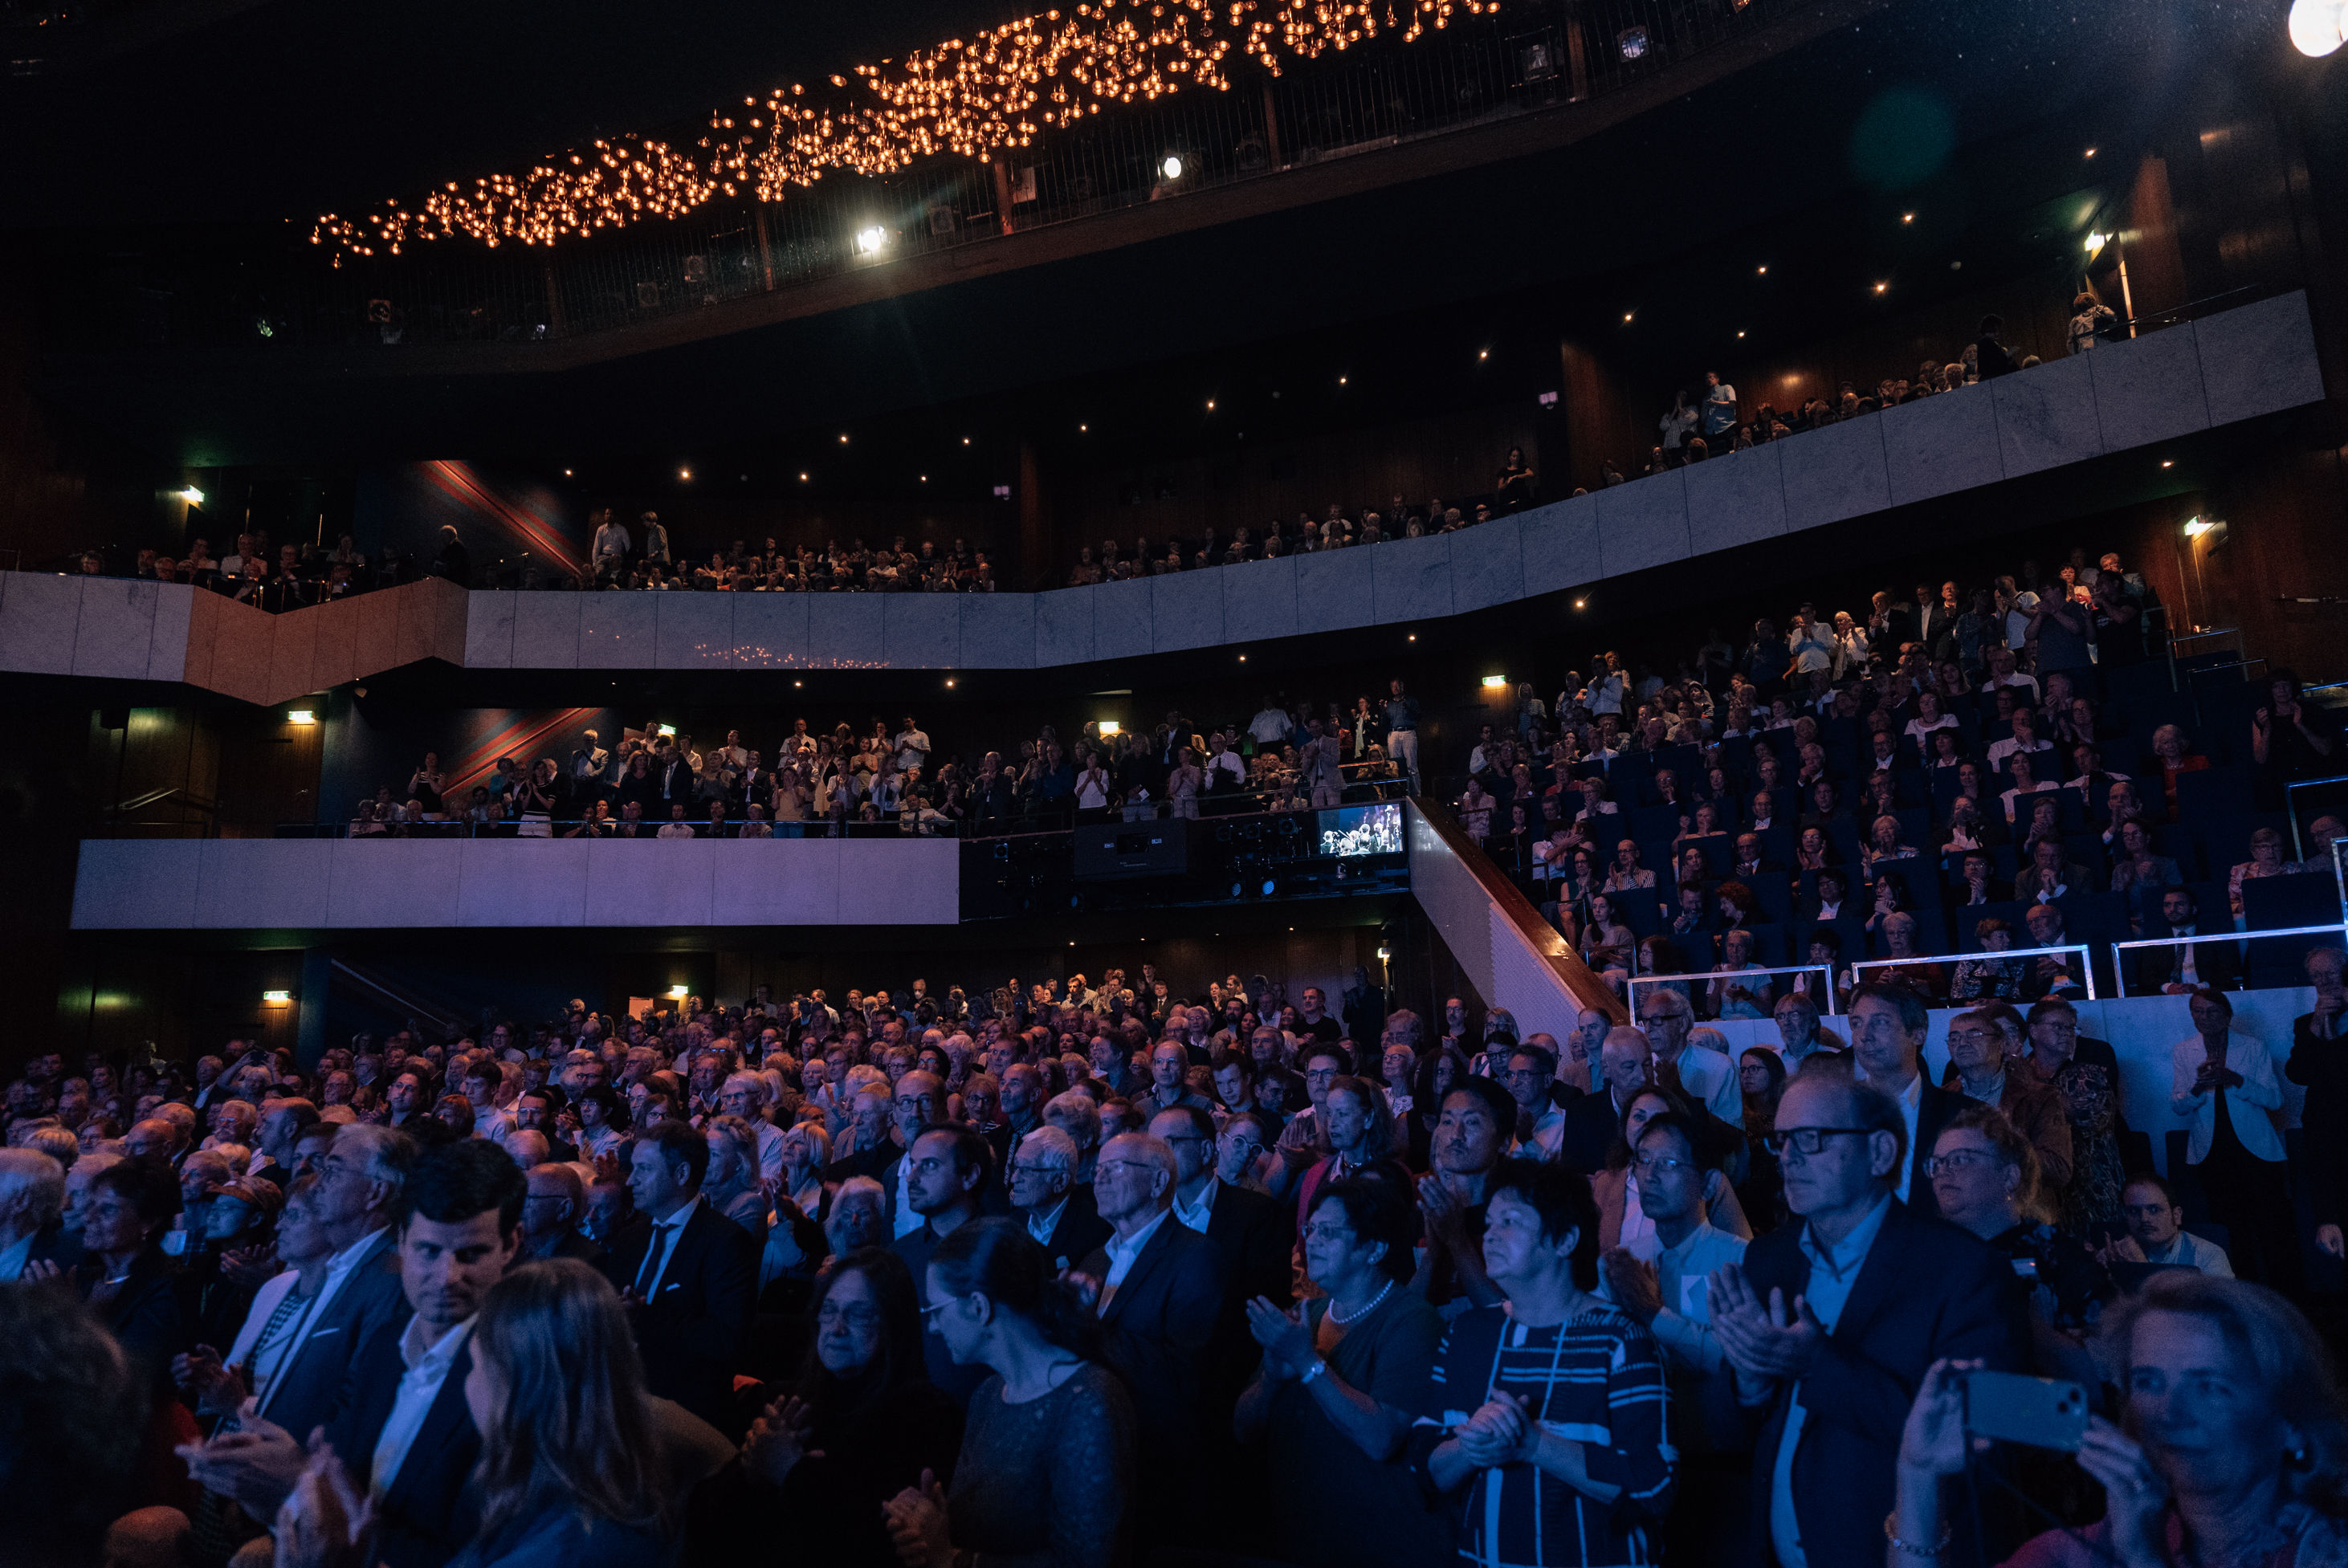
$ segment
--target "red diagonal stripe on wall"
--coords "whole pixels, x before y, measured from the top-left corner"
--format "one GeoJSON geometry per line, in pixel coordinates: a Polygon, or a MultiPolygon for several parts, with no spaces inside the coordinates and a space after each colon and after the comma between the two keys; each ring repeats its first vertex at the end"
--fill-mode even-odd
{"type": "Polygon", "coordinates": [[[565,572],[585,577],[584,565],[570,552],[566,542],[545,521],[510,503],[492,491],[466,464],[451,460],[431,460],[418,466],[425,478],[442,493],[504,531],[517,537],[565,572]]]}
{"type": "Polygon", "coordinates": [[[549,718],[516,721],[502,727],[477,745],[448,770],[443,798],[469,790],[490,774],[499,757],[513,756],[524,770],[538,759],[534,753],[541,744],[568,727],[581,725],[600,710],[583,707],[565,710],[549,718]]]}

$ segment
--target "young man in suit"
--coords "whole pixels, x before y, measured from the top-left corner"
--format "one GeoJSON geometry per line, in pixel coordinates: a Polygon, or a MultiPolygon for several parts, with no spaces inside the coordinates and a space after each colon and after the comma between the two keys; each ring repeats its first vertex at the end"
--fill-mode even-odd
{"type": "Polygon", "coordinates": [[[705,1136],[680,1119],[657,1123],[634,1141],[628,1183],[636,1211],[650,1222],[608,1252],[602,1266],[630,1310],[650,1393],[667,1399],[738,1437],[729,1408],[733,1375],[756,1299],[758,1245],[742,1227],[719,1214],[702,1200],[701,1188],[710,1156],[705,1136]]]}
{"type": "MultiPolygon", "coordinates": [[[[1826,1062],[1805,1070],[1787,1086],[1776,1112],[1772,1143],[1780,1155],[1787,1203],[1797,1221],[1756,1240],[1740,1265],[1717,1269],[1708,1284],[1712,1329],[1735,1374],[1738,1403],[1761,1419],[1753,1472],[1756,1558],[1792,1568],[1872,1562],[1883,1553],[1880,1521],[1891,1507],[1896,1463],[1908,1411],[1925,1371],[1940,1358],[1980,1358],[1994,1370],[2019,1368],[2026,1341],[2013,1305],[2011,1264],[1981,1240],[1898,1201],[1894,1188],[1911,1168],[1908,1112],[1896,1097],[1826,1062]]],[[[1981,1543],[1952,1545],[1948,1561],[1971,1560],[1981,1543]]]]}
{"type": "MultiPolygon", "coordinates": [[[[511,1159],[489,1142],[470,1140],[444,1144],[420,1154],[405,1182],[397,1247],[399,1277],[409,1313],[396,1334],[378,1334],[359,1352],[325,1436],[360,1492],[374,1497],[377,1560],[387,1568],[441,1568],[470,1541],[477,1521],[469,1485],[480,1442],[463,1391],[471,1366],[469,1341],[481,1301],[520,1252],[526,1184],[511,1159]]],[[[283,1428],[256,1418],[215,1439],[190,1461],[192,1475],[207,1487],[232,1495],[257,1517],[270,1518],[297,1479],[307,1458],[305,1446],[283,1428]]]]}
{"type": "MultiPolygon", "coordinates": [[[[2229,928],[2217,938],[2176,946],[2136,949],[2135,988],[2139,994],[2187,995],[2201,986],[2221,990],[2233,989],[2240,981],[2241,970],[2234,934],[2229,928]]],[[[2197,902],[2189,890],[2179,886],[2163,889],[2159,929],[2147,922],[2146,937],[2199,938],[2207,935],[2200,932],[2197,902]]]]}
{"type": "Polygon", "coordinates": [[[1889,1095],[1902,1111],[1905,1156],[1894,1179],[1894,1194],[1921,1214],[1937,1215],[1938,1208],[1931,1183],[1922,1177],[1921,1166],[1946,1123],[1965,1103],[1963,1097],[1926,1082],[1921,1065],[1930,1023],[1926,1002],[1917,992],[1900,985],[1870,984],[1856,988],[1848,1014],[1855,1077],[1889,1095]]]}
{"type": "MultiPolygon", "coordinates": [[[[1214,1244],[1174,1217],[1173,1200],[1179,1167],[1174,1150],[1161,1140],[1141,1132],[1113,1137],[1102,1147],[1096,1166],[1096,1203],[1115,1234],[1070,1276],[1100,1316],[1105,1359],[1125,1380],[1134,1399],[1140,1481],[1137,1514],[1178,1523],[1199,1497],[1203,1372],[1224,1294],[1223,1255],[1214,1244]]],[[[1212,1528],[1200,1516],[1198,1529],[1212,1528]]]]}

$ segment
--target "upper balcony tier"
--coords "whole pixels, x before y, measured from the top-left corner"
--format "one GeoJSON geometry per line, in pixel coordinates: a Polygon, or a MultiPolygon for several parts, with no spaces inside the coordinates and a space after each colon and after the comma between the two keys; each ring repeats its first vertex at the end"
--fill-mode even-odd
{"type": "Polygon", "coordinates": [[[2317,403],[2326,396],[2304,292],[2291,292],[1948,394],[1438,536],[1031,595],[886,595],[468,591],[437,579],[274,616],[193,587],[27,573],[0,574],[0,671],[185,683],[266,705],[429,659],[476,671],[1040,670],[1459,616],[1969,492],[2317,403]]]}

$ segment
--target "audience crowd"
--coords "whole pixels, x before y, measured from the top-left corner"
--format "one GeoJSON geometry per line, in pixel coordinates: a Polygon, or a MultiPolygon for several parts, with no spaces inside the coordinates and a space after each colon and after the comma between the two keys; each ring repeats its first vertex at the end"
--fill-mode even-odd
{"type": "Polygon", "coordinates": [[[187,1065],[40,1055],[8,1086],[0,1188],[0,1483],[11,1561],[55,1564],[588,1568],[783,1552],[834,1563],[1719,1563],[2332,1564],[2348,1561],[2348,1429],[2328,1351],[2302,1314],[2307,1244],[2337,1257],[2348,1178],[2348,952],[2311,955],[2315,1000],[2280,1061],[2198,988],[2170,1102],[2194,1127],[2188,1165],[2156,1176],[2117,1122],[2118,1061],[2063,999],[1982,1003],[1951,1023],[1947,1080],[1928,1081],[1924,999],[1903,984],[1860,985],[1836,1034],[1798,995],[1777,1004],[1780,1042],[1729,1058],[1676,991],[1583,1010],[1563,1041],[1450,998],[1422,1017],[1356,973],[1339,997],[1236,976],[1178,993],[1149,967],[1035,984],[682,1001],[355,1039],[310,1064],[242,1039],[187,1065]],[[2277,1078],[2305,1084],[2305,1169],[2281,1162],[2277,1078]]]}
{"type": "MultiPolygon", "coordinates": [[[[98,549],[79,558],[79,571],[195,584],[273,611],[301,608],[431,575],[478,588],[818,592],[996,592],[1000,580],[987,553],[957,536],[949,546],[894,534],[885,545],[857,537],[787,546],[775,537],[678,547],[655,510],[642,511],[632,523],[607,506],[591,512],[582,569],[548,569],[529,559],[477,565],[454,528],[441,528],[428,561],[389,547],[371,557],[343,534],[335,546],[273,542],[264,529],[238,534],[232,554],[215,559],[208,538],[192,538],[182,559],[148,548],[123,561],[98,549]]],[[[1058,586],[1082,586],[1457,531],[1542,501],[1540,477],[1522,447],[1510,447],[1488,490],[1457,497],[1343,505],[1222,531],[1211,524],[1194,536],[1083,547],[1058,586]]],[[[2010,343],[2003,317],[1988,315],[1954,360],[1927,359],[1912,375],[1883,375],[1871,389],[1852,382],[1781,410],[1766,400],[1747,407],[1716,371],[1681,389],[1657,422],[1658,439],[1642,458],[1602,463],[1599,483],[1612,485],[1950,393],[2040,364],[2039,356],[2010,343]]],[[[2087,292],[2074,300],[2065,350],[2082,354],[2114,333],[2119,318],[2087,292]]]]}
{"type": "Polygon", "coordinates": [[[353,836],[475,834],[581,837],[760,837],[871,833],[985,835],[1068,827],[1072,824],[1313,809],[1398,796],[1410,782],[1416,759],[1416,702],[1395,681],[1380,702],[1293,705],[1270,694],[1251,718],[1203,726],[1175,710],[1150,730],[1128,733],[1090,721],[1066,743],[1048,723],[1013,749],[962,757],[941,755],[912,714],[893,726],[876,717],[860,739],[845,721],[819,734],[800,718],[768,748],[745,746],[741,730],[729,729],[722,744],[695,747],[693,737],[649,721],[607,747],[598,731],[584,730],[566,758],[499,756],[477,784],[450,779],[432,752],[402,782],[380,784],[375,798],[359,802],[346,831],[353,836]]]}

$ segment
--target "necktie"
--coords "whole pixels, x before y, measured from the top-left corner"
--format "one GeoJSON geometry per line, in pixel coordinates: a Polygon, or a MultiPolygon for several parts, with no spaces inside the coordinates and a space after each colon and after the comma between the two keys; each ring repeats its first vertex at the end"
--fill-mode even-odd
{"type": "Polygon", "coordinates": [[[668,1250],[673,1246],[677,1232],[677,1227],[659,1225],[654,1227],[654,1233],[635,1283],[635,1289],[639,1297],[646,1298],[660,1276],[668,1250]]]}

